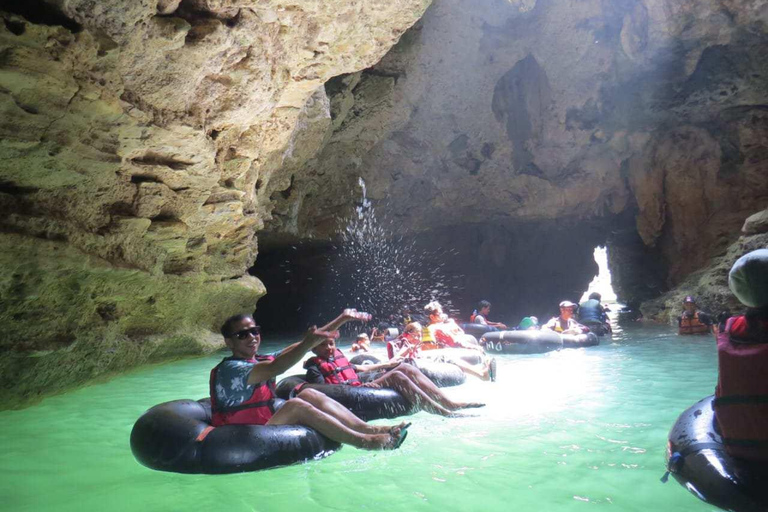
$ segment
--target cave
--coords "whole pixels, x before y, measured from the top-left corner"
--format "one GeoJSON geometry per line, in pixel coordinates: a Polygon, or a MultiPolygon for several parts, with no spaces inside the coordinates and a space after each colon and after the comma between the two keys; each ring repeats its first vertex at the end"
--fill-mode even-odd
{"type": "Polygon", "coordinates": [[[222,346],[214,333],[232,312],[252,313],[272,333],[298,332],[351,305],[383,317],[406,304],[416,308],[435,298],[464,320],[481,298],[493,302],[495,314],[513,322],[528,313],[547,318],[561,299],[577,300],[596,273],[592,249],[604,245],[619,301],[659,322],[671,323],[678,298],[693,292],[717,309],[735,306],[720,273],[739,252],[765,243],[763,223],[745,221],[768,205],[768,76],[764,11],[747,0],[696,8],[642,0],[594,3],[591,11],[549,0],[485,0],[470,7],[455,2],[408,0],[408,9],[363,7],[340,18],[330,3],[311,13],[300,7],[246,8],[225,2],[167,0],[97,9],[93,2],[37,0],[0,5],[0,134],[0,223],[3,341],[3,399],[12,408],[92,379],[165,358],[182,338],[185,353],[207,353],[222,346]],[[99,365],[82,367],[80,354],[98,354],[99,365]]]}

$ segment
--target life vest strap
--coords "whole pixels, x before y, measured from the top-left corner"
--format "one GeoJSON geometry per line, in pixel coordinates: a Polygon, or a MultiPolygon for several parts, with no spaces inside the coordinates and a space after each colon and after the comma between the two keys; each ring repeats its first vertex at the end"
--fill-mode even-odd
{"type": "Polygon", "coordinates": [[[731,447],[735,447],[757,449],[768,449],[768,440],[741,439],[737,439],[727,438],[723,437],[722,440],[724,445],[731,447]]]}
{"type": "Polygon", "coordinates": [[[217,406],[214,411],[220,413],[230,413],[253,408],[262,407],[269,407],[274,413],[273,406],[273,400],[266,400],[268,401],[263,401],[252,403],[235,406],[225,407],[221,407],[217,406]]]}
{"type": "Polygon", "coordinates": [[[768,404],[768,395],[733,395],[729,396],[716,397],[713,402],[713,406],[718,407],[736,405],[753,405],[768,404]]]}

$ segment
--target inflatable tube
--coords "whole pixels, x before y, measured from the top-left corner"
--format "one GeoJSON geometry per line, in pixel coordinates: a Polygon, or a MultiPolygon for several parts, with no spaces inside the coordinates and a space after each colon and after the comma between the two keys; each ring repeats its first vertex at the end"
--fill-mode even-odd
{"type": "MultiPolygon", "coordinates": [[[[366,421],[377,419],[390,418],[411,414],[413,410],[412,405],[397,392],[391,389],[383,388],[377,389],[357,386],[326,384],[307,384],[303,387],[314,389],[339,402],[360,418],[366,421]]],[[[288,399],[294,396],[297,385],[306,382],[302,375],[294,375],[281,380],[276,386],[276,395],[281,398],[288,399]]]]}
{"type": "Polygon", "coordinates": [[[713,395],[701,400],[683,412],[670,431],[667,455],[667,467],[669,471],[680,484],[703,501],[720,508],[737,512],[755,512],[768,510],[768,489],[765,485],[768,469],[762,464],[735,459],[727,454],[723,448],[722,440],[715,427],[715,415],[712,405],[713,395]]]}
{"type": "Polygon", "coordinates": [[[409,360],[427,377],[438,387],[450,387],[460,385],[466,382],[466,376],[462,370],[453,363],[432,361],[422,358],[418,358],[414,360],[409,360]]]}
{"type": "Polygon", "coordinates": [[[459,325],[465,333],[473,336],[477,338],[488,332],[495,332],[499,330],[495,327],[483,324],[471,323],[464,324],[459,325]]]}
{"type": "Polygon", "coordinates": [[[130,438],[131,451],[140,464],[155,470],[182,473],[224,474],[259,470],[301,462],[325,456],[340,448],[339,444],[328,439],[312,429],[296,425],[228,425],[215,428],[211,426],[210,399],[197,400],[177,400],[156,405],[143,414],[134,425],[130,438]]]}
{"type": "Polygon", "coordinates": [[[566,334],[560,335],[563,342],[563,348],[579,348],[599,345],[600,342],[598,336],[592,332],[588,332],[590,333],[576,335],[566,334]]]}
{"type": "Polygon", "coordinates": [[[597,336],[601,337],[611,333],[609,329],[609,325],[601,322],[580,322],[591,330],[589,331],[593,333],[597,336]]]}
{"type": "MultiPolygon", "coordinates": [[[[416,359],[406,359],[407,362],[414,365],[438,387],[449,387],[463,384],[466,380],[466,376],[462,370],[457,366],[449,362],[432,360],[430,356],[434,353],[435,357],[441,356],[441,359],[455,356],[455,351],[468,352],[476,352],[471,350],[461,349],[437,349],[422,352],[423,356],[416,359]]],[[[361,365],[365,363],[357,362],[359,356],[361,362],[364,358],[368,361],[373,364],[379,363],[381,361],[373,355],[364,355],[356,356],[349,361],[353,364],[361,365]]],[[[365,382],[374,380],[380,376],[383,372],[370,375],[369,378],[361,379],[365,382]]],[[[476,357],[473,353],[466,357],[476,357]]]]}
{"type": "Polygon", "coordinates": [[[484,356],[481,351],[458,348],[446,348],[442,349],[423,350],[419,352],[419,359],[434,360],[441,362],[450,362],[451,359],[460,359],[468,364],[475,365],[482,364],[484,360],[484,356]]]}
{"type": "Polygon", "coordinates": [[[381,362],[380,359],[373,355],[369,354],[359,354],[349,359],[350,364],[359,365],[377,364],[381,362]]]}
{"type": "Polygon", "coordinates": [[[509,354],[535,354],[548,352],[563,349],[563,340],[560,334],[554,332],[549,330],[523,330],[521,331],[503,331],[487,333],[481,338],[480,342],[487,352],[495,352],[509,354]]]}

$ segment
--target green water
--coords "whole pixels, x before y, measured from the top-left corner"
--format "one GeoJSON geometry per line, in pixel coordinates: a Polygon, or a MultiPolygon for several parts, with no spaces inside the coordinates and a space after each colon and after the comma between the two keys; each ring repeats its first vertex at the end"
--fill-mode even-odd
{"type": "Polygon", "coordinates": [[[448,510],[525,511],[647,510],[712,511],[672,480],[663,485],[665,437],[678,414],[696,400],[713,392],[716,376],[715,344],[712,336],[680,338],[661,326],[633,326],[598,347],[527,356],[500,356],[497,383],[471,382],[448,392],[458,397],[483,397],[489,405],[473,418],[445,419],[424,413],[415,414],[407,442],[395,452],[369,452],[347,447],[323,460],[256,473],[220,476],[169,474],[146,469],[133,460],[127,441],[135,418],[155,403],[181,398],[198,398],[207,395],[207,374],[222,355],[145,369],[45,401],[30,409],[0,413],[0,509],[11,511],[191,511],[369,510],[374,511],[448,510]]]}

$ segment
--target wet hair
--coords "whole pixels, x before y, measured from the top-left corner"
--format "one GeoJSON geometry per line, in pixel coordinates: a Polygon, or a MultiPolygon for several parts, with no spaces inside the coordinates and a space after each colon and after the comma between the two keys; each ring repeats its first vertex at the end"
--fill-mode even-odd
{"type": "Polygon", "coordinates": [[[425,306],[424,309],[428,314],[442,314],[442,307],[439,302],[435,301],[432,301],[425,306]]]}
{"type": "Polygon", "coordinates": [[[230,317],[221,325],[220,331],[223,337],[228,338],[233,335],[232,328],[233,330],[234,325],[246,319],[253,319],[252,315],[246,314],[239,314],[230,317]]]}
{"type": "Polygon", "coordinates": [[[601,299],[601,294],[597,292],[592,292],[588,297],[589,300],[593,300],[592,299],[600,301],[601,299]]]}
{"type": "Polygon", "coordinates": [[[488,301],[486,300],[482,300],[478,302],[477,306],[477,310],[478,312],[482,310],[483,308],[492,306],[490,305],[492,304],[488,301]]]}
{"type": "Polygon", "coordinates": [[[412,322],[405,326],[404,333],[417,332],[422,330],[422,327],[420,323],[416,322],[412,322]]]}

